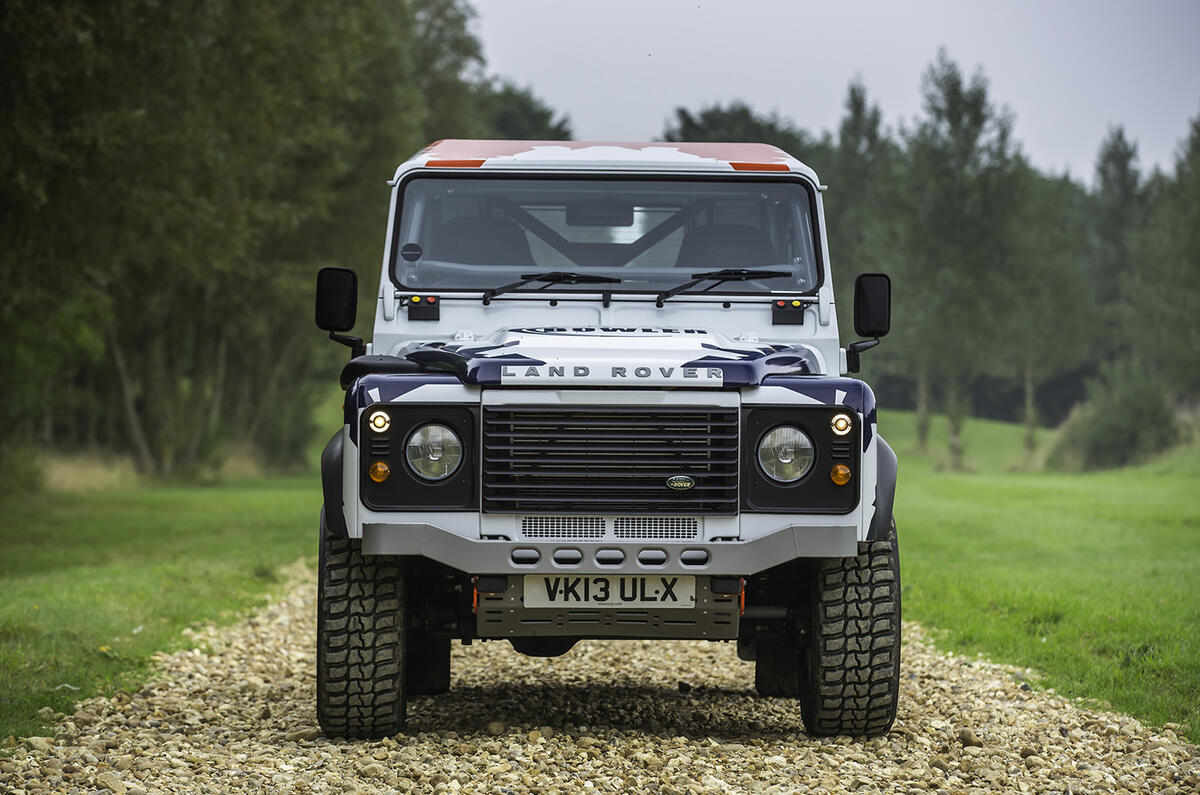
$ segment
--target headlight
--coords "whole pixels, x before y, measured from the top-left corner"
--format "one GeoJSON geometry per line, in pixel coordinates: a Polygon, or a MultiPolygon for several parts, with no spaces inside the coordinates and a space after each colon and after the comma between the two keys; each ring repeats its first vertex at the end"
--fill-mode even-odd
{"type": "Polygon", "coordinates": [[[779,426],[765,433],[759,443],[757,452],[759,464],[764,474],[776,482],[787,483],[795,482],[807,474],[814,461],[814,448],[812,440],[803,432],[794,426],[779,426]]]}
{"type": "Polygon", "coordinates": [[[406,459],[411,470],[420,478],[431,481],[443,480],[455,473],[461,463],[463,453],[461,440],[456,433],[445,425],[437,424],[427,424],[416,429],[409,437],[406,444],[406,459]]]}

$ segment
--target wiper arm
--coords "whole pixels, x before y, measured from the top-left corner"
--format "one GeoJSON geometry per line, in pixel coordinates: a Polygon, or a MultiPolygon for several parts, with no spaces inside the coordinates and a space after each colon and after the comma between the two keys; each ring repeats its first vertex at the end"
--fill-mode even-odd
{"type": "Polygon", "coordinates": [[[497,296],[517,289],[533,282],[545,282],[547,286],[554,284],[609,283],[619,283],[621,279],[617,278],[567,272],[550,272],[537,274],[522,274],[521,279],[512,283],[484,291],[482,303],[486,306],[497,296]]]}
{"type": "Polygon", "coordinates": [[[743,281],[761,278],[775,278],[792,276],[792,272],[773,270],[756,270],[740,268],[732,268],[704,273],[692,274],[691,280],[662,292],[656,296],[656,307],[661,308],[667,299],[686,291],[699,284],[706,281],[714,281],[713,287],[728,281],[743,281]]]}

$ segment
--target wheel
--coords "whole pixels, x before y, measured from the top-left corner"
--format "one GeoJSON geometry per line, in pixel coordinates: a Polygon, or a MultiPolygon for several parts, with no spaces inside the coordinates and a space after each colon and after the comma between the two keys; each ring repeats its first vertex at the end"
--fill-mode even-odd
{"type": "Polygon", "coordinates": [[[408,695],[433,695],[446,693],[450,687],[450,654],[451,638],[447,635],[431,635],[414,633],[410,635],[406,650],[406,683],[408,695]]]}
{"type": "Polygon", "coordinates": [[[403,726],[406,708],[403,577],[400,562],[387,557],[363,557],[360,540],[330,536],[322,510],[319,547],[317,647],[317,718],[323,732],[330,737],[367,738],[394,734],[403,726]]]}
{"type": "Polygon", "coordinates": [[[806,650],[805,693],[801,700],[803,720],[808,733],[819,736],[842,735],[883,736],[893,724],[897,709],[901,636],[900,582],[897,539],[894,522],[889,538],[860,544],[858,556],[821,560],[813,583],[812,620],[806,650]]]}
{"type": "Polygon", "coordinates": [[[755,686],[758,694],[764,696],[794,698],[801,696],[801,675],[802,649],[790,633],[785,639],[758,643],[755,652],[755,686]]]}

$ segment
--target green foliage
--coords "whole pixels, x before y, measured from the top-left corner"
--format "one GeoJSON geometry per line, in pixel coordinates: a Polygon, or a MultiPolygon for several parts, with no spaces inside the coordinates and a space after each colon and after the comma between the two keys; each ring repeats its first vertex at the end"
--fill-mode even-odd
{"type": "Polygon", "coordinates": [[[915,386],[918,449],[925,450],[932,410],[940,407],[949,416],[949,468],[965,465],[964,425],[971,410],[971,394],[982,377],[1010,386],[1023,397],[1025,432],[1024,467],[1033,465],[1040,412],[1045,384],[1056,378],[1082,388],[1082,374],[1132,354],[1140,369],[1167,386],[1169,401],[1192,406],[1200,400],[1200,240],[1200,119],[1195,120],[1172,173],[1143,181],[1138,170],[1136,146],[1114,127],[1098,154],[1094,191],[1067,178],[1043,174],[1030,165],[1014,140],[1011,114],[995,106],[981,71],[968,78],[943,50],[923,75],[923,112],[894,138],[860,82],[850,84],[837,137],[817,137],[777,114],[761,115],[739,101],[692,111],[679,107],[663,138],[694,141],[759,141],[774,143],[815,167],[830,187],[822,196],[843,340],[851,337],[849,306],[855,274],[880,269],[894,276],[893,333],[883,346],[864,357],[865,374],[915,386]]]}
{"type": "Polygon", "coordinates": [[[312,433],[311,410],[344,352],[326,343],[311,325],[313,275],[324,264],[357,267],[369,307],[378,274],[380,232],[387,202],[386,180],[401,160],[434,137],[495,135],[499,127],[566,136],[570,128],[527,90],[483,80],[480,44],[468,27],[473,12],[463,0],[348,0],[331,16],[328,8],[292,0],[175,5],[124,0],[102,5],[68,0],[58,3],[8,3],[0,11],[0,104],[7,122],[0,132],[0,165],[7,177],[0,199],[0,262],[7,279],[0,301],[0,447],[41,445],[128,451],[145,474],[185,478],[214,467],[230,443],[256,448],[284,469],[299,464],[312,433]]]}
{"type": "Polygon", "coordinates": [[[1088,382],[1086,401],[1078,406],[1061,428],[1057,439],[1047,458],[1047,465],[1055,468],[1081,470],[1116,468],[1142,461],[1181,441],[1179,428],[1165,386],[1128,362],[1104,364],[1098,377],[1088,382]]]}
{"type": "Polygon", "coordinates": [[[921,382],[938,385],[950,425],[950,467],[962,465],[962,424],[970,412],[969,389],[989,361],[980,352],[987,330],[997,328],[1004,312],[1013,311],[1026,287],[1007,277],[1014,253],[1014,224],[1020,189],[1011,118],[993,106],[982,72],[968,80],[942,50],[923,79],[923,111],[915,127],[904,134],[908,160],[906,200],[900,211],[905,214],[905,258],[896,276],[910,288],[896,291],[899,339],[887,348],[886,356],[901,358],[921,382]]]}
{"type": "Polygon", "coordinates": [[[1137,146],[1126,138],[1123,128],[1118,126],[1111,129],[1102,144],[1097,157],[1095,180],[1096,186],[1091,209],[1092,252],[1089,261],[1089,274],[1092,279],[1098,304],[1108,307],[1124,302],[1127,294],[1123,287],[1135,269],[1132,252],[1133,236],[1140,223],[1143,210],[1143,188],[1137,162],[1137,146]]]}
{"type": "Polygon", "coordinates": [[[501,139],[522,140],[569,140],[572,136],[569,121],[563,117],[555,119],[555,111],[539,99],[527,88],[521,88],[508,81],[492,81],[481,86],[479,101],[482,105],[490,136],[501,139]]]}
{"type": "MultiPolygon", "coordinates": [[[[894,274],[903,268],[901,216],[894,209],[902,204],[904,160],[899,146],[882,124],[880,107],[869,104],[864,86],[856,81],[849,86],[845,103],[845,113],[838,130],[837,145],[824,178],[830,188],[822,194],[826,218],[826,230],[837,305],[844,308],[839,329],[842,339],[848,342],[854,337],[851,311],[855,278],[859,273],[881,271],[894,274]]],[[[865,377],[869,378],[887,359],[872,354],[864,358],[865,377]]]]}
{"type": "Polygon", "coordinates": [[[828,136],[820,140],[815,139],[806,131],[798,128],[777,114],[766,116],[757,115],[746,103],[732,102],[728,106],[714,105],[705,107],[695,114],[682,107],[675,108],[675,122],[664,131],[663,139],[668,141],[715,142],[750,142],[773,144],[799,159],[814,163],[826,162],[832,146],[828,136]]]}
{"type": "Polygon", "coordinates": [[[1133,259],[1137,266],[1119,280],[1128,295],[1129,310],[1125,319],[1130,332],[1130,344],[1134,357],[1145,369],[1158,375],[1167,386],[1168,393],[1174,400],[1195,405],[1200,401],[1200,120],[1200,115],[1191,122],[1188,138],[1181,145],[1173,177],[1158,176],[1152,183],[1145,224],[1136,231],[1133,242],[1133,259]]]}

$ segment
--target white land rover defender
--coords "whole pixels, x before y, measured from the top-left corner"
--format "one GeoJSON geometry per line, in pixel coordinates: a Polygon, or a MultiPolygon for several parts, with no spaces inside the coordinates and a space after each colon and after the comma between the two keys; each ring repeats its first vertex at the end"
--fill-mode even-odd
{"type": "Polygon", "coordinates": [[[324,507],[320,525],[317,708],[320,726],[330,736],[366,737],[396,733],[404,724],[407,695],[443,693],[450,686],[450,642],[503,639],[525,655],[560,656],[581,639],[684,639],[736,642],[739,656],[755,662],[755,687],[764,696],[795,698],[810,734],[880,735],[891,727],[897,704],[901,623],[896,531],[892,516],[898,459],[877,431],[874,395],[864,382],[845,376],[889,328],[890,282],[884,274],[861,274],[855,284],[854,324],[862,340],[840,345],[818,179],[812,170],[776,147],[754,144],[447,141],[434,143],[400,166],[394,176],[372,343],[343,335],[353,327],[358,288],[353,271],[327,267],[317,277],[316,324],[355,353],[341,374],[345,422],[322,455],[324,507]]]}

